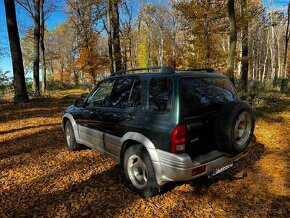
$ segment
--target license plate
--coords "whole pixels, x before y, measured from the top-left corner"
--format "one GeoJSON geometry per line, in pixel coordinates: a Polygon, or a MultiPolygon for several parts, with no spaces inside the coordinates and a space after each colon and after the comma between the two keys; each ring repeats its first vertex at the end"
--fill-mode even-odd
{"type": "Polygon", "coordinates": [[[226,163],[221,166],[217,167],[214,169],[213,170],[211,174],[211,176],[214,176],[232,167],[233,166],[233,162],[230,162],[226,163]]]}

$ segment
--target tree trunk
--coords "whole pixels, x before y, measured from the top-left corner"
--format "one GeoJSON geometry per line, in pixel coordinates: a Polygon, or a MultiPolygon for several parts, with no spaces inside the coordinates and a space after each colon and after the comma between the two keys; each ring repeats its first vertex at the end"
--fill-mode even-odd
{"type": "Polygon", "coordinates": [[[135,57],[133,57],[133,50],[132,39],[132,35],[130,32],[129,39],[129,47],[130,61],[130,65],[131,69],[133,69],[135,64],[134,63],[135,57]]]}
{"type": "Polygon", "coordinates": [[[164,65],[164,44],[163,31],[161,26],[159,30],[160,32],[160,53],[159,51],[160,55],[159,60],[159,65],[162,66],[164,65]]]}
{"type": "Polygon", "coordinates": [[[9,38],[11,55],[12,59],[13,71],[14,80],[13,78],[14,92],[14,102],[19,103],[25,103],[29,101],[25,83],[24,71],[22,55],[18,30],[16,17],[15,6],[14,0],[6,0],[4,1],[5,5],[6,19],[9,38]]]}
{"type": "Polygon", "coordinates": [[[208,24],[206,24],[205,38],[206,42],[206,59],[205,68],[209,68],[210,66],[210,39],[209,41],[210,37],[208,28],[208,24]]]}
{"type": "Polygon", "coordinates": [[[276,33],[276,39],[277,47],[276,45],[277,49],[276,51],[277,53],[276,52],[277,60],[277,70],[276,77],[279,78],[280,78],[281,65],[280,52],[280,47],[279,43],[280,39],[279,32],[278,30],[276,33]]]}
{"type": "Polygon", "coordinates": [[[110,70],[112,72],[114,72],[115,67],[114,66],[113,53],[112,44],[112,40],[111,23],[111,0],[107,0],[107,10],[106,14],[107,18],[107,25],[108,41],[108,48],[109,54],[110,70]]]}
{"type": "Polygon", "coordinates": [[[34,53],[33,72],[33,89],[36,95],[38,96],[40,95],[39,76],[39,50],[40,32],[40,1],[38,0],[34,0],[34,53]]]}
{"type": "Polygon", "coordinates": [[[248,21],[245,15],[245,11],[247,8],[247,0],[241,0],[241,17],[243,24],[241,33],[242,37],[242,48],[241,75],[241,87],[243,92],[247,93],[248,83],[248,70],[249,66],[248,51],[248,21]]]}
{"type": "Polygon", "coordinates": [[[275,36],[274,32],[273,15],[273,4],[272,0],[270,0],[270,14],[271,30],[272,35],[271,50],[270,48],[271,54],[271,69],[272,67],[271,72],[272,70],[271,75],[271,79],[273,80],[275,78],[276,72],[276,65],[275,48],[275,36]]]}
{"type": "Polygon", "coordinates": [[[127,70],[127,64],[128,60],[127,55],[127,45],[128,44],[124,43],[124,50],[123,65],[123,69],[126,70],[127,70]]]}
{"type": "Polygon", "coordinates": [[[42,93],[45,94],[46,92],[46,64],[45,47],[44,43],[45,27],[44,9],[44,0],[40,0],[40,4],[41,20],[41,28],[40,43],[42,55],[42,93]]]}
{"type": "Polygon", "coordinates": [[[262,78],[262,82],[264,82],[266,73],[267,62],[268,54],[269,49],[268,48],[269,35],[266,31],[266,47],[265,45],[266,51],[264,63],[263,70],[262,78]]]}
{"type": "Polygon", "coordinates": [[[287,73],[287,58],[288,50],[289,38],[290,34],[289,36],[289,31],[290,15],[290,1],[288,4],[288,15],[286,32],[285,39],[285,46],[284,61],[284,77],[286,78],[288,76],[287,73]]]}
{"type": "Polygon", "coordinates": [[[234,61],[236,48],[237,38],[236,26],[235,13],[235,7],[234,0],[228,0],[228,12],[230,23],[230,49],[228,59],[228,65],[227,74],[230,80],[234,83],[234,61]]]}
{"type": "Polygon", "coordinates": [[[115,71],[121,70],[122,68],[122,64],[121,59],[122,59],[121,55],[120,40],[119,34],[120,30],[119,18],[118,3],[120,1],[116,0],[111,0],[112,2],[112,34],[113,50],[113,54],[115,65],[115,71]]]}
{"type": "Polygon", "coordinates": [[[147,40],[147,50],[148,48],[147,52],[147,56],[148,58],[147,63],[147,67],[151,67],[151,52],[150,54],[151,48],[151,41],[150,32],[148,29],[147,40]]]}
{"type": "Polygon", "coordinates": [[[61,81],[63,88],[64,86],[64,62],[62,59],[61,66],[61,81]]]}

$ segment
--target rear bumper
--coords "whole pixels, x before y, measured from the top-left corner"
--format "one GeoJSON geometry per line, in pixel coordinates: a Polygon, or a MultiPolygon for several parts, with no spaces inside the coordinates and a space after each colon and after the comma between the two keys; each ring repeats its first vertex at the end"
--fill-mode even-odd
{"type": "Polygon", "coordinates": [[[156,150],[158,155],[163,175],[156,175],[163,180],[172,181],[186,181],[191,180],[198,177],[205,176],[209,176],[215,168],[223,165],[228,162],[234,162],[238,160],[244,156],[245,152],[239,154],[235,156],[227,156],[225,153],[215,150],[204,155],[199,156],[193,160],[190,157],[190,156],[184,153],[182,154],[174,154],[160,150],[156,150]],[[192,170],[201,166],[207,166],[204,172],[194,176],[192,176],[192,170]]]}

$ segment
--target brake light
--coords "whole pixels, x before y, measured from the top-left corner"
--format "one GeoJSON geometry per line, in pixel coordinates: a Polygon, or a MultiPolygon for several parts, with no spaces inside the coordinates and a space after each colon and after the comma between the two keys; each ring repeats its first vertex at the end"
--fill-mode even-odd
{"type": "Polygon", "coordinates": [[[192,169],[192,176],[196,176],[196,175],[204,173],[206,170],[206,165],[205,165],[192,169]]]}
{"type": "Polygon", "coordinates": [[[186,137],[186,129],[185,125],[182,125],[175,127],[173,131],[172,130],[171,139],[171,152],[174,153],[184,152],[185,151],[186,137]]]}

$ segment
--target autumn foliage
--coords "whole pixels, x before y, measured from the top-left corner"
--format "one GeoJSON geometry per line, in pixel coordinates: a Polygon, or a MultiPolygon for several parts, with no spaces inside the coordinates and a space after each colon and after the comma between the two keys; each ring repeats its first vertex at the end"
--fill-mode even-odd
{"type": "Polygon", "coordinates": [[[29,104],[14,105],[10,103],[0,103],[0,211],[1,217],[147,217],[289,217],[289,146],[290,116],[289,109],[290,101],[289,97],[269,98],[260,98],[253,101],[258,118],[255,130],[255,137],[248,155],[237,163],[235,167],[211,179],[204,178],[184,183],[167,184],[159,195],[149,199],[143,199],[129,189],[120,165],[114,160],[107,156],[91,149],[87,149],[77,152],[68,152],[61,125],[61,118],[64,108],[71,104],[73,98],[78,97],[84,90],[61,91],[49,92],[49,98],[34,100],[29,104]]]}

